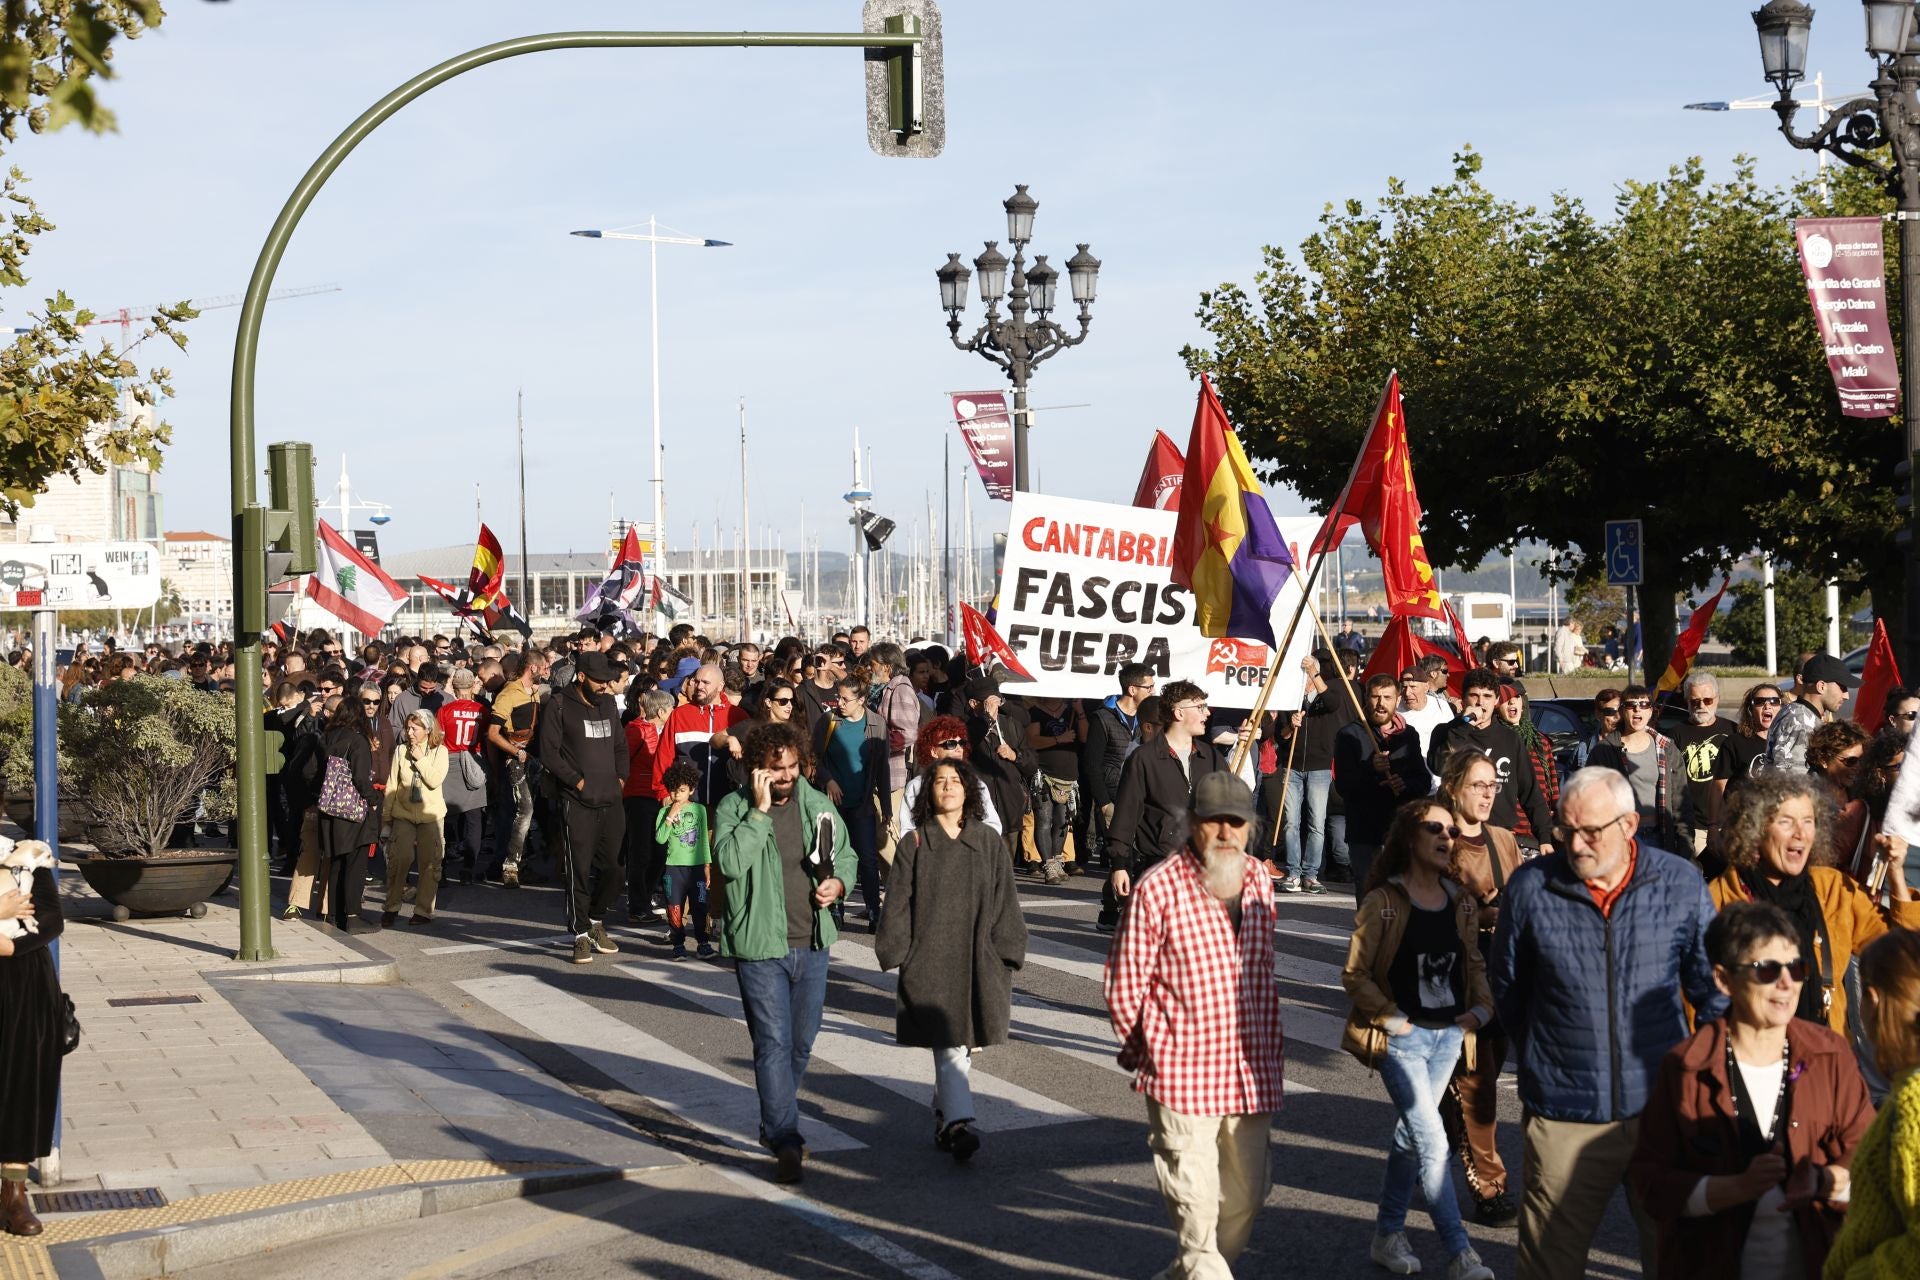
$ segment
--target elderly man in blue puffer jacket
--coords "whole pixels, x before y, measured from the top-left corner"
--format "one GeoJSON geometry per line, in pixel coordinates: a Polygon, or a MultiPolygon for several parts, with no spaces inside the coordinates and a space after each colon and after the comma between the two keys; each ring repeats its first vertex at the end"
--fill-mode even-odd
{"type": "MultiPolygon", "coordinates": [[[[1637,1137],[1638,1121],[1660,1061],[1689,1031],[1682,992],[1705,1020],[1720,1016],[1728,1002],[1715,985],[1703,938],[1715,910],[1699,871],[1686,859],[1637,841],[1638,811],[1629,781],[1612,768],[1589,767],[1572,774],[1562,791],[1556,853],[1532,861],[1513,874],[1503,899],[1490,970],[1496,1004],[1517,1049],[1524,1118],[1523,1195],[1520,1210],[1518,1275],[1524,1280],[1577,1280],[1585,1274],[1588,1249],[1616,1186],[1621,1186],[1637,1137]]],[[[1644,1276],[1655,1276],[1656,1247],[1651,1223],[1629,1192],[1629,1204],[1639,1229],[1644,1276]]]]}

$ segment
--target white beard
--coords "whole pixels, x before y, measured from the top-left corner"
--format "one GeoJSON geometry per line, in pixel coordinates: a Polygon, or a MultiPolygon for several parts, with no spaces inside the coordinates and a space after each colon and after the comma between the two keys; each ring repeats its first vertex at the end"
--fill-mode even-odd
{"type": "Polygon", "coordinates": [[[1239,897],[1244,890],[1245,856],[1243,850],[1222,846],[1214,846],[1202,851],[1203,880],[1208,891],[1219,900],[1226,901],[1239,897]]]}

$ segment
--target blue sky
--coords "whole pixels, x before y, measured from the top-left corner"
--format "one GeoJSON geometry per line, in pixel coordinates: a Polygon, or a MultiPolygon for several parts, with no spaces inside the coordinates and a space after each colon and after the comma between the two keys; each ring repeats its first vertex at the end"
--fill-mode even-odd
{"type": "MultiPolygon", "coordinates": [[[[477,481],[487,520],[514,542],[513,395],[527,393],[530,542],[536,551],[601,547],[609,508],[650,520],[646,246],[569,238],[569,229],[660,220],[735,248],[661,250],[662,383],[671,545],[738,523],[737,400],[749,403],[754,524],[796,536],[843,514],[853,428],[874,448],[876,507],[906,524],[939,496],[946,391],[1003,386],[993,367],[949,347],[933,272],[950,250],[970,258],[1006,230],[999,202],[1024,181],[1040,201],[1034,247],[1060,264],[1083,239],[1104,262],[1092,338],[1037,371],[1034,403],[1092,405],[1040,418],[1032,468],[1048,492],[1126,502],[1156,427],[1184,443],[1194,399],[1177,351],[1198,338],[1197,294],[1224,280],[1251,281],[1262,244],[1297,245],[1327,202],[1378,194],[1390,174],[1422,187],[1444,179],[1461,145],[1480,148],[1494,190],[1537,202],[1562,189],[1604,206],[1617,184],[1700,154],[1718,175],[1743,151],[1775,182],[1811,168],[1775,134],[1771,112],[1685,113],[1683,102],[1763,93],[1748,0],[1737,3],[1119,3],[951,0],[944,6],[948,147],[935,161],[881,160],[866,149],[859,55],[839,50],[561,52],[518,59],[470,73],[409,106],[351,156],[295,233],[278,285],[340,284],[344,291],[270,307],[259,366],[259,438],[313,441],[327,489],[346,454],[358,494],[394,505],[384,544],[401,550],[468,540],[477,481]]],[[[299,176],[337,131],[390,88],[453,53],[514,34],[581,28],[856,30],[859,1],[490,4],[476,0],[173,0],[162,30],[117,50],[120,78],[104,90],[122,131],[29,137],[7,149],[58,229],[33,254],[30,289],[5,291],[9,315],[58,286],[98,309],[241,291],[274,214],[299,176]]],[[[195,320],[166,414],[176,427],[162,482],[172,529],[227,527],[227,395],[235,310],[195,320]]],[[[1811,59],[1833,91],[1867,79],[1857,6],[1827,3],[1815,23],[1811,59]]],[[[994,516],[972,484],[981,538],[994,516]]]]}

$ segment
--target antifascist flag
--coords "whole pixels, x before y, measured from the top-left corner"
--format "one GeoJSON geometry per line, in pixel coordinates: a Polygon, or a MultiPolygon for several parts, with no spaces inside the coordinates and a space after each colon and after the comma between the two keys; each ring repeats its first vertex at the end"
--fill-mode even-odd
{"type": "Polygon", "coordinates": [[[1233,636],[1276,644],[1270,615],[1276,598],[1295,566],[1245,455],[1207,376],[1202,375],[1182,484],[1182,499],[1175,533],[1171,567],[1173,580],[1193,593],[1200,632],[1207,637],[1233,636]]]}
{"type": "Polygon", "coordinates": [[[1869,733],[1877,732],[1884,722],[1884,706],[1888,693],[1902,683],[1892,647],[1883,620],[1876,618],[1873,633],[1859,687],[1853,697],[1855,722],[1869,733]]]}
{"type": "Polygon", "coordinates": [[[467,586],[469,596],[482,607],[489,603],[502,584],[504,569],[504,557],[498,539],[483,522],[479,530],[467,586]]]}
{"type": "Polygon", "coordinates": [[[616,561],[606,578],[596,588],[576,615],[576,619],[602,629],[619,624],[635,634],[642,630],[631,614],[631,609],[641,596],[645,585],[645,564],[636,529],[630,525],[616,561]]]}
{"type": "Polygon", "coordinates": [[[1695,609],[1685,630],[1677,640],[1666,672],[1661,676],[1656,687],[1656,693],[1665,693],[1680,688],[1703,641],[1727,586],[1724,580],[1722,587],[1704,604],[1695,609]]]}
{"type": "Polygon", "coordinates": [[[989,658],[997,658],[1006,669],[1023,680],[1034,679],[1005,640],[981,612],[965,602],[959,602],[959,611],[969,664],[976,667],[985,667],[989,658]]]}
{"type": "Polygon", "coordinates": [[[1347,530],[1357,523],[1381,564],[1390,613],[1445,619],[1442,602],[1420,533],[1421,513],[1413,480],[1397,372],[1391,373],[1371,427],[1345,488],[1325,519],[1313,547],[1313,555],[1326,554],[1339,544],[1347,530]]]}
{"type": "Polygon", "coordinates": [[[1147,458],[1132,504],[1136,507],[1177,511],[1184,477],[1185,460],[1176,444],[1163,432],[1156,431],[1154,443],[1147,458]]]}
{"type": "Polygon", "coordinates": [[[408,595],[393,580],[325,521],[318,523],[318,560],[316,572],[307,579],[306,595],[322,608],[369,638],[378,634],[405,603],[408,595]]]}

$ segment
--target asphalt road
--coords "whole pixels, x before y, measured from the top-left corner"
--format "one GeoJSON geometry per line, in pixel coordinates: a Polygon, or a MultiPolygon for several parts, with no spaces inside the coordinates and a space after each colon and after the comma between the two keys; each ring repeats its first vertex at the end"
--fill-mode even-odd
{"type": "MultiPolygon", "coordinates": [[[[1149,1277],[1170,1261],[1172,1236],[1151,1174],[1143,1104],[1115,1064],[1097,977],[1108,939],[1094,930],[1097,882],[1084,877],[1057,888],[1021,881],[1032,944],[1029,965],[1017,976],[1013,1042],[978,1055],[973,1072],[984,1149],[964,1168],[932,1147],[930,1057],[893,1046],[891,976],[877,973],[868,936],[854,923],[834,951],[826,1024],[802,1093],[803,1128],[813,1149],[804,1182],[790,1192],[769,1183],[770,1161],[754,1147],[750,1047],[730,972],[723,963],[667,963],[663,924],[614,931],[623,952],[576,967],[565,952],[556,890],[453,886],[444,893],[433,929],[391,928],[359,939],[398,960],[403,980],[691,1162],[647,1179],[455,1214],[308,1246],[272,1262],[275,1277],[515,1276],[788,1277],[1149,1277]]],[[[1337,888],[1323,897],[1282,895],[1276,941],[1285,1007],[1288,1101],[1273,1130],[1274,1188],[1236,1273],[1243,1276],[1380,1276],[1366,1252],[1393,1116],[1379,1081],[1335,1046],[1346,1006],[1338,981],[1354,901],[1337,888]]],[[[1596,1278],[1637,1275],[1630,1220],[1617,1194],[1589,1267],[1596,1278]]],[[[1512,1275],[1514,1231],[1471,1227],[1478,1250],[1498,1275],[1512,1275]]],[[[1446,1260],[1422,1210],[1414,1210],[1408,1232],[1429,1274],[1444,1274],[1446,1260]]],[[[1518,1170],[1518,1108],[1509,1086],[1503,1099],[1502,1150],[1518,1170]]],[[[190,1274],[210,1280],[262,1275],[259,1258],[190,1274]]]]}

